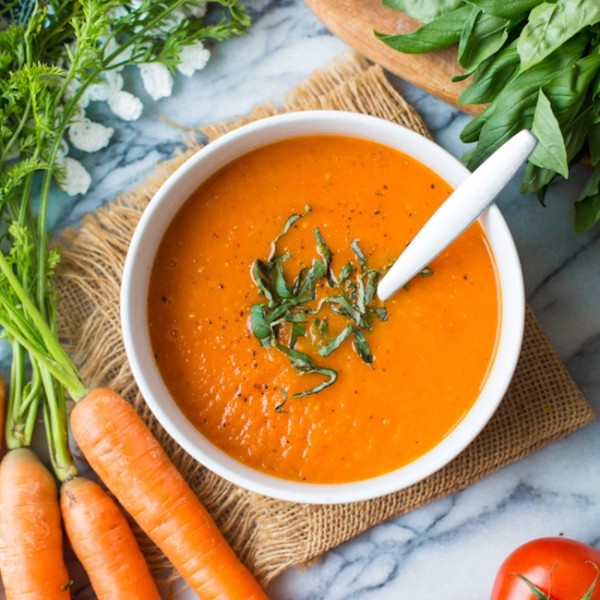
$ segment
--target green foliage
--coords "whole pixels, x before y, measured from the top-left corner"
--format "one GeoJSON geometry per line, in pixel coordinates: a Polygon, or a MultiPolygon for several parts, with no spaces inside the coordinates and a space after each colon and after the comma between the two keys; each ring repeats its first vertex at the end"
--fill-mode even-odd
{"type": "Polygon", "coordinates": [[[86,392],[75,366],[59,343],[56,321],[57,298],[52,279],[60,256],[48,247],[47,212],[52,186],[64,175],[60,159],[65,133],[80,109],[79,102],[89,86],[100,81],[108,71],[148,62],[161,62],[174,71],[184,48],[200,41],[218,42],[245,32],[250,24],[249,17],[237,0],[209,0],[207,17],[193,17],[199,0],[48,0],[42,2],[9,2],[0,0],[0,236],[3,250],[0,254],[0,324],[3,334],[12,344],[13,358],[6,437],[9,447],[29,446],[39,408],[43,411],[51,458],[57,475],[61,480],[74,472],[66,437],[66,408],[65,389],[76,400],[86,392]]]}
{"type": "MultiPolygon", "coordinates": [[[[413,32],[396,36],[376,35],[391,47],[405,53],[428,52],[458,44],[458,61],[465,71],[455,81],[470,78],[470,82],[458,98],[461,103],[486,105],[485,110],[468,123],[461,134],[462,141],[477,145],[463,157],[468,167],[474,169],[504,142],[522,128],[530,129],[538,139],[538,145],[526,167],[521,186],[521,191],[535,193],[543,203],[548,187],[557,176],[568,178],[570,168],[587,152],[591,155],[594,175],[576,205],[576,231],[586,231],[600,219],[600,195],[599,184],[600,162],[600,4],[586,0],[557,0],[553,2],[538,0],[465,0],[450,7],[444,2],[432,2],[440,10],[425,25],[413,32]]],[[[420,12],[411,2],[389,1],[388,5],[418,19],[420,12]]]]}

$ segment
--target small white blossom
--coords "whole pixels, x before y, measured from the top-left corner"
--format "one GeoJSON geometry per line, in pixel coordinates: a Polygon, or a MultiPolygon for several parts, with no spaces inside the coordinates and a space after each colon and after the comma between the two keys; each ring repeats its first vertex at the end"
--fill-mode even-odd
{"type": "Polygon", "coordinates": [[[183,74],[189,77],[193,75],[195,71],[200,70],[205,67],[210,57],[210,51],[204,47],[201,41],[198,41],[182,49],[180,57],[180,62],[176,68],[183,74]]]}
{"type": "Polygon", "coordinates": [[[87,107],[90,102],[95,101],[106,101],[108,98],[110,93],[110,89],[108,85],[105,81],[90,84],[81,97],[80,106],[87,107]]]}
{"type": "Polygon", "coordinates": [[[186,8],[187,12],[193,17],[199,19],[205,16],[207,11],[207,4],[204,0],[200,0],[195,4],[188,5],[186,8]]]}
{"type": "Polygon", "coordinates": [[[61,166],[63,170],[63,176],[60,182],[60,186],[65,192],[71,196],[86,193],[91,185],[91,177],[88,171],[76,160],[70,157],[60,159],[61,166]]]}
{"type": "Polygon", "coordinates": [[[140,65],[139,69],[145,89],[155,101],[165,97],[170,96],[173,86],[173,79],[167,67],[161,63],[147,63],[140,65]]]}
{"type": "Polygon", "coordinates": [[[83,118],[77,120],[70,125],[68,132],[69,138],[74,147],[85,152],[95,152],[107,146],[114,132],[113,128],[94,122],[87,118],[83,118]]]}
{"type": "Polygon", "coordinates": [[[143,110],[143,105],[140,99],[126,91],[119,91],[110,95],[107,101],[108,106],[115,115],[126,121],[132,121],[139,118],[143,110]]]}

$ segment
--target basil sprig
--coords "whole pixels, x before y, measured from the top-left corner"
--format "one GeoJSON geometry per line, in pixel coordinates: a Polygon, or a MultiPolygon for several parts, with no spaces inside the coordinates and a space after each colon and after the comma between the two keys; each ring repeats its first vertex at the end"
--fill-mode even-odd
{"type": "MultiPolygon", "coordinates": [[[[338,374],[334,369],[318,364],[312,356],[297,349],[296,345],[299,338],[308,336],[315,346],[316,352],[320,357],[328,357],[348,340],[352,340],[353,348],[364,363],[372,365],[374,358],[364,332],[371,331],[375,320],[387,321],[387,310],[377,301],[376,288],[382,272],[368,266],[366,257],[357,240],[352,242],[351,247],[356,258],[356,264],[348,261],[336,276],[331,266],[332,253],[318,228],[313,229],[317,255],[310,266],[302,268],[293,280],[289,281],[284,272],[284,263],[292,257],[289,252],[278,253],[278,244],[296,222],[311,212],[309,205],[303,213],[293,214],[287,219],[281,232],[272,243],[270,253],[266,260],[258,259],[253,263],[251,270],[252,279],[264,301],[250,306],[250,328],[263,347],[276,349],[288,357],[293,368],[300,374],[314,373],[325,377],[318,385],[292,395],[299,398],[318,393],[336,382],[338,374]],[[346,325],[338,332],[331,332],[327,310],[346,318],[346,325]],[[317,282],[330,290],[317,300],[317,282]]],[[[283,402],[276,407],[281,412],[283,402]]]]}
{"type": "Polygon", "coordinates": [[[558,176],[567,178],[571,167],[579,161],[584,153],[589,155],[593,170],[590,180],[575,205],[575,230],[583,232],[600,220],[600,2],[587,0],[431,0],[425,3],[414,0],[383,0],[384,4],[422,21],[424,25],[411,33],[396,35],[376,34],[385,44],[403,53],[422,53],[457,45],[457,59],[464,72],[453,79],[472,78],[458,100],[462,104],[483,104],[488,106],[465,127],[461,135],[462,141],[477,144],[464,158],[468,167],[473,170],[516,132],[524,128],[530,129],[539,143],[530,157],[521,184],[522,193],[536,193],[542,204],[549,185],[558,176]]]}

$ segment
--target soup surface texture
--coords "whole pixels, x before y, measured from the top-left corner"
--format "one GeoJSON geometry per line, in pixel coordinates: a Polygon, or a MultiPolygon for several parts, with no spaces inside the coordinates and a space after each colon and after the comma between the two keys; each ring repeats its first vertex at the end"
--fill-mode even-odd
{"type": "MultiPolygon", "coordinates": [[[[352,263],[354,276],[361,271],[352,244],[357,242],[369,265],[382,270],[391,264],[452,189],[426,166],[395,150],[361,139],[327,135],[301,137],[272,144],[237,158],[199,187],[177,214],[164,237],[155,258],[148,298],[149,328],[156,362],[171,394],[191,422],[218,447],[253,468],[288,479],[318,483],[349,482],[386,473],[417,459],[444,438],[470,409],[482,387],[496,347],[500,317],[496,271],[483,230],[477,222],[430,265],[431,271],[419,276],[385,303],[388,319],[373,318],[372,330],[362,330],[373,359],[370,364],[358,355],[357,338],[347,337],[331,355],[322,357],[308,334],[298,337],[294,347],[314,357],[314,362],[338,373],[336,382],[315,393],[295,398],[328,379],[321,373],[299,373],[286,353],[263,347],[250,326],[251,306],[266,302],[250,272],[257,258],[266,261],[276,240],[291,215],[305,212],[277,242],[277,253],[291,253],[281,265],[288,282],[320,256],[314,230],[316,226],[332,254],[331,273],[339,275],[347,263],[352,263]]],[[[318,318],[306,312],[305,333],[315,328],[314,320],[327,315],[331,338],[349,321],[325,304],[318,318]]],[[[290,324],[279,332],[282,345],[289,344],[290,324]]],[[[317,295],[330,293],[322,280],[317,286],[317,295]]]]}

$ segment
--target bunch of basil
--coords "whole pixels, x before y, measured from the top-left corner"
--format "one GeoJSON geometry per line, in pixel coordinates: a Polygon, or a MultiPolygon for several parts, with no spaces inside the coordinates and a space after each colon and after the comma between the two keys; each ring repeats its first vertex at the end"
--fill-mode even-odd
{"type": "Polygon", "coordinates": [[[375,34],[388,45],[402,53],[424,53],[458,44],[458,61],[464,72],[453,80],[472,79],[459,98],[459,103],[488,105],[462,131],[461,138],[465,143],[478,142],[463,160],[470,169],[475,168],[506,140],[522,128],[530,129],[540,142],[527,163],[521,186],[522,193],[536,193],[542,203],[549,185],[557,176],[568,177],[570,167],[580,161],[583,155],[589,156],[593,169],[592,177],[575,206],[575,229],[580,232],[587,230],[600,220],[600,0],[560,0],[543,2],[539,0],[432,0],[425,2],[414,0],[382,0],[386,6],[399,10],[423,22],[423,26],[411,33],[400,35],[375,34]]]}

